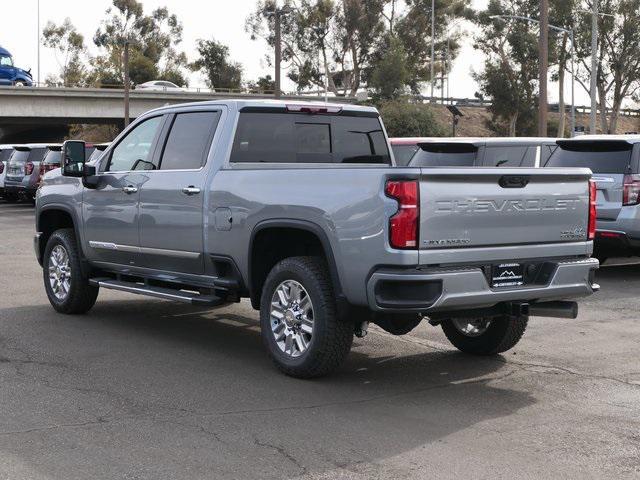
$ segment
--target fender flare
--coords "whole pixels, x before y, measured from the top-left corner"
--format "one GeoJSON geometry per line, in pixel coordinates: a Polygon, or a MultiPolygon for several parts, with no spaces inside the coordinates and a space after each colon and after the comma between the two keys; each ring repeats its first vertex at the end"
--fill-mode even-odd
{"type": "Polygon", "coordinates": [[[310,221],[295,219],[280,218],[264,220],[255,225],[251,233],[248,251],[248,257],[247,283],[252,301],[254,300],[254,293],[252,290],[252,255],[255,237],[260,231],[271,228],[289,228],[303,230],[313,234],[320,240],[327,262],[332,282],[338,305],[339,313],[347,304],[347,300],[343,293],[334,254],[328,236],[323,228],[319,225],[310,221]]]}

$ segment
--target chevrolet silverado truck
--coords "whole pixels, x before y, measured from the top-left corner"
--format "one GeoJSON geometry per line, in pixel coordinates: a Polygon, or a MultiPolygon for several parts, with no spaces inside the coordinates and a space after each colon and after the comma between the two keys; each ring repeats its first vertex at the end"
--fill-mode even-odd
{"type": "Polygon", "coordinates": [[[285,374],[303,378],[321,376],[339,367],[350,350],[354,335],[364,336],[370,321],[396,336],[407,333],[424,320],[441,327],[454,346],[466,353],[491,356],[510,349],[520,340],[530,316],[576,318],[576,298],[588,296],[598,289],[593,278],[599,262],[591,257],[596,215],[594,190],[589,169],[443,168],[396,168],[383,125],[376,109],[362,106],[250,100],[226,100],[160,108],[140,116],[93,162],[86,162],[83,142],[69,141],[63,146],[62,168],[47,173],[37,193],[35,251],[42,268],[46,295],[55,310],[69,315],[91,310],[102,288],[215,307],[247,298],[260,313],[261,335],[268,354],[285,374]]]}

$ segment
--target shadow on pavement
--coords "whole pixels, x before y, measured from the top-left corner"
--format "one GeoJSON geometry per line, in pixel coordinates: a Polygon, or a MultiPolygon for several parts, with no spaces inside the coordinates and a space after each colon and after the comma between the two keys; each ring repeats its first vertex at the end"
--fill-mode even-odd
{"type": "Polygon", "coordinates": [[[306,382],[285,377],[272,367],[261,345],[256,312],[239,306],[206,312],[181,305],[143,299],[130,301],[99,301],[92,313],[78,318],[56,315],[47,305],[0,310],[0,372],[5,384],[0,415],[0,452],[52,479],[82,463],[84,474],[94,478],[111,478],[136,473],[136,478],[192,478],[205,475],[211,478],[280,478],[309,474],[333,474],[420,448],[486,421],[510,415],[536,402],[530,394],[501,386],[500,379],[512,375],[514,367],[495,359],[474,358],[374,334],[356,343],[345,367],[330,377],[306,382]]]}

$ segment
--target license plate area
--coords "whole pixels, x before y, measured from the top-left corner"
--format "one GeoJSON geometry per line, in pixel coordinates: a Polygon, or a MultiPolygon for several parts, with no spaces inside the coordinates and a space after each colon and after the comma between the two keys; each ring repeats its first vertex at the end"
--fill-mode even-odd
{"type": "Polygon", "coordinates": [[[515,288],[523,286],[526,282],[525,275],[525,265],[522,263],[502,263],[493,265],[491,269],[491,288],[515,288]]]}

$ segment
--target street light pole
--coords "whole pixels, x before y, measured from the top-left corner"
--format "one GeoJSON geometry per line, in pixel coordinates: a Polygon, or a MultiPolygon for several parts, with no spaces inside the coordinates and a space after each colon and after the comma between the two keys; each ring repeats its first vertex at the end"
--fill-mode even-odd
{"type": "Polygon", "coordinates": [[[592,25],[591,54],[591,82],[590,89],[591,103],[590,126],[590,133],[594,135],[597,131],[597,79],[598,61],[597,57],[598,45],[598,0],[593,0],[592,25]]]}
{"type": "Polygon", "coordinates": [[[434,101],[435,73],[435,0],[432,0],[431,11],[431,60],[430,69],[431,91],[431,103],[435,102],[434,101]]]}
{"type": "Polygon", "coordinates": [[[548,134],[547,130],[548,120],[548,94],[547,90],[548,84],[548,30],[549,26],[548,19],[549,9],[548,4],[548,0],[540,0],[540,25],[539,48],[539,104],[538,127],[538,133],[540,137],[546,137],[548,134]]]}

